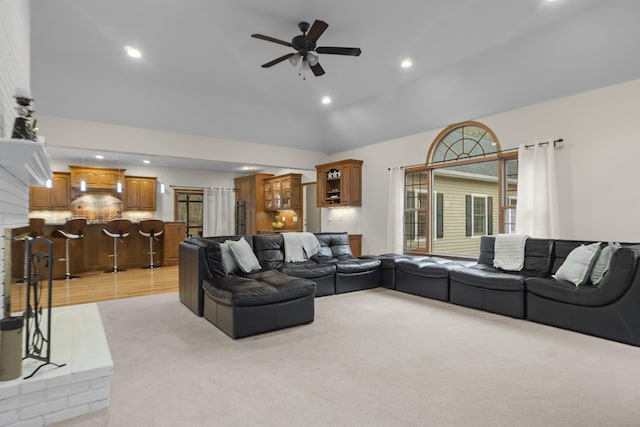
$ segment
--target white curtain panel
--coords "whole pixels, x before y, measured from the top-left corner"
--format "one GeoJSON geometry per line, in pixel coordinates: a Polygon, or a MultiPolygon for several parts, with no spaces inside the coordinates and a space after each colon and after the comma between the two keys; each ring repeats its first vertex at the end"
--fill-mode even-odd
{"type": "Polygon", "coordinates": [[[388,181],[387,226],[386,253],[394,253],[403,254],[403,218],[404,196],[404,178],[405,176],[403,168],[399,166],[389,168],[388,181]]]}
{"type": "Polygon", "coordinates": [[[554,143],[550,140],[548,144],[520,145],[518,159],[518,184],[516,218],[516,233],[539,238],[557,238],[559,221],[558,210],[556,173],[555,150],[554,143]]]}
{"type": "Polygon", "coordinates": [[[203,232],[204,236],[212,236],[233,235],[235,232],[235,193],[233,189],[223,188],[206,189],[204,193],[203,214],[203,232]]]}

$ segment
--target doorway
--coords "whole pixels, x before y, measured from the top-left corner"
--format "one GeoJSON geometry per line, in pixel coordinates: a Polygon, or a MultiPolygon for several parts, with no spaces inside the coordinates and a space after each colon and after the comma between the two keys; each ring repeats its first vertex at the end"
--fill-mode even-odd
{"type": "Polygon", "coordinates": [[[320,208],[317,207],[317,185],[314,181],[313,183],[307,183],[303,184],[303,231],[311,232],[313,233],[320,232],[320,208]]]}
{"type": "Polygon", "coordinates": [[[174,216],[176,221],[184,221],[186,225],[186,236],[203,236],[203,190],[183,189],[175,189],[174,194],[174,216]]]}

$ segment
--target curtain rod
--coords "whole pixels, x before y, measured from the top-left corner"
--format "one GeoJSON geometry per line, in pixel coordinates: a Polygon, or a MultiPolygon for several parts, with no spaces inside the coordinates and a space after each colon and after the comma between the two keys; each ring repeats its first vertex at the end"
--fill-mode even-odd
{"type": "MultiPolygon", "coordinates": [[[[401,169],[422,166],[438,164],[445,163],[449,161],[437,161],[439,162],[425,163],[417,164],[400,166],[401,169]]],[[[537,145],[542,146],[549,145],[550,141],[543,141],[536,144],[525,145],[524,148],[527,149],[531,148],[537,145]]],[[[494,154],[497,154],[519,150],[519,147],[512,148],[498,151],[494,154]]],[[[564,141],[563,138],[559,138],[552,141],[554,148],[564,141]]],[[[484,154],[481,154],[473,156],[469,156],[468,159],[479,157],[484,157],[484,154]]],[[[389,167],[388,170],[392,170],[389,167]]]]}
{"type": "Polygon", "coordinates": [[[214,187],[194,186],[187,186],[173,185],[173,184],[168,186],[171,188],[188,189],[198,189],[203,190],[207,189],[218,190],[222,190],[237,191],[237,189],[236,188],[224,187],[214,187]]]}

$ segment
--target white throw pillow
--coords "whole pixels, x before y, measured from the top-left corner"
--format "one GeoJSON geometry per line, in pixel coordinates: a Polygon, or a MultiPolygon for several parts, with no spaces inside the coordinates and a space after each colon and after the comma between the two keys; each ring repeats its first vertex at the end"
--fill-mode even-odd
{"type": "Polygon", "coordinates": [[[248,273],[261,269],[259,262],[248,242],[242,237],[237,241],[227,240],[229,247],[234,259],[238,266],[243,272],[248,273]]]}
{"type": "Polygon", "coordinates": [[[229,240],[228,240],[220,244],[221,251],[223,264],[225,271],[227,275],[236,272],[239,268],[234,259],[229,244],[229,240]]]}
{"type": "Polygon", "coordinates": [[[593,285],[597,285],[599,284],[607,271],[609,267],[610,260],[613,253],[622,246],[619,243],[609,242],[607,246],[602,249],[591,271],[590,275],[590,279],[593,285]]]}
{"type": "Polygon", "coordinates": [[[583,284],[588,281],[590,271],[599,253],[601,243],[597,242],[589,245],[582,245],[571,251],[556,273],[553,278],[567,280],[578,286],[583,284]]]}

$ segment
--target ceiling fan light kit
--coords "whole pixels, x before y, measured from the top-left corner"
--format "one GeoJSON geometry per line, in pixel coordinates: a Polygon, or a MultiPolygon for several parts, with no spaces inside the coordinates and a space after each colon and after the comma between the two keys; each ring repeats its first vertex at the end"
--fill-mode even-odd
{"type": "Polygon", "coordinates": [[[299,75],[306,79],[305,73],[307,69],[311,70],[315,76],[320,76],[326,73],[320,64],[318,55],[311,53],[315,51],[318,54],[330,54],[350,56],[358,56],[362,53],[360,48],[344,47],[317,47],[316,43],[318,39],[329,26],[326,22],[319,20],[315,20],[312,26],[307,22],[300,22],[298,26],[302,34],[294,37],[290,43],[282,40],[260,34],[251,34],[252,37],[286,46],[293,48],[297,52],[287,54],[273,60],[262,65],[263,68],[267,68],[289,59],[290,64],[299,68],[299,75]]]}

